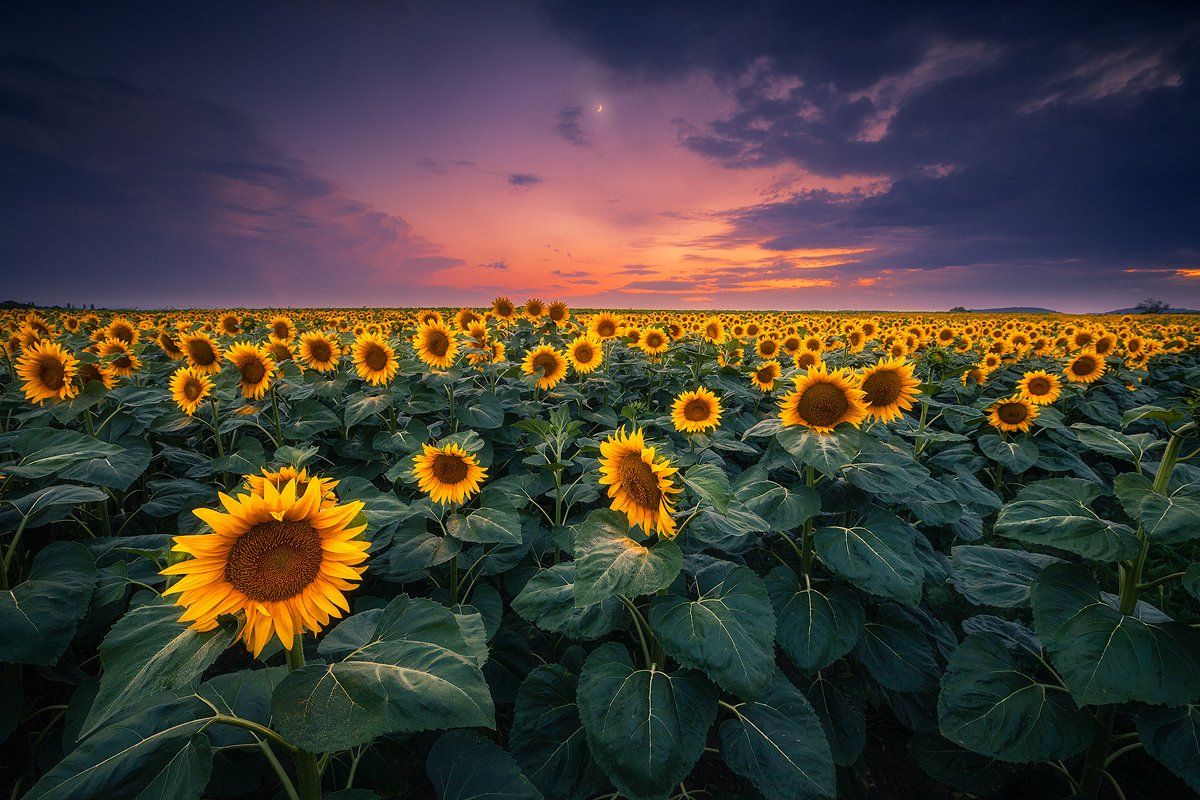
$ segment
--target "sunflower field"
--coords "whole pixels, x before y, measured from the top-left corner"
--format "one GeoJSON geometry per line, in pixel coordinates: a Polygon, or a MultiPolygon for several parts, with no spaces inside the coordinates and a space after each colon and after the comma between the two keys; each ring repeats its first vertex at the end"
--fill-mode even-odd
{"type": "Polygon", "coordinates": [[[695,798],[974,797],[1185,797],[1200,789],[1200,327],[1197,317],[604,311],[498,298],[489,309],[310,309],[144,312],[2,311],[0,323],[0,782],[11,799],[153,798],[688,800],[695,798]]]}

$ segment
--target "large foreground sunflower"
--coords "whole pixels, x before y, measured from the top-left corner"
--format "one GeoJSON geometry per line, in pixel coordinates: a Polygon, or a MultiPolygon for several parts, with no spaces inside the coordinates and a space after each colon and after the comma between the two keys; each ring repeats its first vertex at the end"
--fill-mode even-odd
{"type": "Polygon", "coordinates": [[[551,346],[547,345],[543,345],[528,351],[522,364],[522,370],[525,375],[533,376],[540,375],[536,382],[536,386],[541,389],[551,389],[565,377],[567,369],[567,359],[563,354],[551,346]]]}
{"type": "Polygon", "coordinates": [[[600,340],[588,333],[577,338],[568,345],[567,356],[576,372],[583,374],[587,374],[595,370],[603,361],[603,346],[600,340]]]}
{"type": "Polygon", "coordinates": [[[803,425],[820,434],[830,433],[840,424],[846,423],[857,427],[868,415],[864,391],[860,388],[852,375],[843,370],[828,372],[823,365],[809,369],[805,375],[795,378],[796,389],[780,399],[781,419],[784,426],[803,425]]]}
{"type": "Polygon", "coordinates": [[[36,342],[22,352],[16,363],[17,376],[22,380],[25,396],[31,402],[39,404],[50,399],[64,400],[75,396],[78,392],[74,379],[78,361],[73,355],[54,341],[36,342]]]}
{"type": "Polygon", "coordinates": [[[206,374],[189,367],[179,367],[168,381],[172,397],[179,406],[182,412],[190,416],[194,415],[199,406],[209,395],[213,387],[212,381],[206,374]]]}
{"type": "Polygon", "coordinates": [[[458,353],[458,342],[453,331],[438,319],[421,325],[412,338],[412,343],[419,358],[430,367],[436,369],[448,369],[453,363],[458,353]]]}
{"type": "Polygon", "coordinates": [[[714,393],[703,386],[693,391],[686,391],[677,396],[672,407],[672,422],[677,431],[688,433],[697,433],[716,428],[719,424],[722,411],[721,403],[714,393]]]}
{"type": "Polygon", "coordinates": [[[321,484],[311,480],[303,495],[298,495],[296,481],[290,481],[279,491],[270,483],[264,484],[264,494],[219,495],[227,513],[202,508],[192,512],[211,527],[213,533],[177,536],[173,550],[193,557],[163,570],[163,574],[184,576],[164,591],[164,595],[179,595],[175,602],[186,609],[179,619],[200,632],[215,629],[219,615],[243,613],[246,621],[240,637],[256,657],[274,635],[289,651],[302,631],[316,632],[350,609],[344,594],[360,582],[370,542],[359,538],[366,526],[352,524],[364,505],[359,501],[322,509],[321,484]]]}
{"type": "Polygon", "coordinates": [[[1018,395],[996,401],[988,410],[990,423],[999,430],[1007,432],[1028,432],[1031,422],[1038,416],[1038,407],[1018,395]]]}
{"type": "Polygon", "coordinates": [[[226,357],[239,371],[239,383],[243,397],[253,400],[261,399],[265,393],[276,365],[266,351],[258,346],[243,342],[232,345],[226,353],[226,357]]]}
{"type": "Polygon", "coordinates": [[[375,334],[363,333],[356,340],[353,346],[353,357],[357,373],[361,378],[374,385],[385,385],[394,378],[399,368],[394,349],[381,337],[375,334]]]}
{"type": "Polygon", "coordinates": [[[423,453],[414,457],[412,474],[417,478],[419,488],[428,494],[435,503],[446,504],[461,504],[478,492],[481,484],[487,475],[486,469],[480,466],[475,455],[469,453],[458,444],[451,443],[440,447],[424,444],[423,453]]]}
{"type": "Polygon", "coordinates": [[[1061,396],[1061,381],[1057,376],[1042,370],[1025,373],[1017,385],[1018,392],[1021,397],[1031,403],[1038,406],[1051,404],[1061,396]]]}
{"type": "Polygon", "coordinates": [[[635,429],[627,435],[623,427],[601,443],[600,484],[608,486],[608,496],[612,499],[611,508],[625,513],[631,525],[640,526],[648,533],[656,531],[664,537],[671,538],[676,533],[675,523],[671,516],[673,495],[680,492],[672,477],[677,471],[667,460],[658,458],[654,448],[645,446],[643,431],[635,429]]]}
{"type": "Polygon", "coordinates": [[[864,401],[870,414],[884,423],[900,418],[902,410],[906,411],[912,408],[920,382],[914,377],[913,366],[901,359],[891,358],[884,358],[863,371],[860,385],[865,394],[864,401]]]}

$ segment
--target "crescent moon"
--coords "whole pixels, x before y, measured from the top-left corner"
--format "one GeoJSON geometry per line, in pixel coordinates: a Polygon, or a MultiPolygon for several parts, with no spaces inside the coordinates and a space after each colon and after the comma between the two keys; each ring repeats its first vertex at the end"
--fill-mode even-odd
{"type": "Polygon", "coordinates": [[[602,112],[604,108],[602,104],[598,104],[597,108],[596,109],[597,113],[602,112]]]}

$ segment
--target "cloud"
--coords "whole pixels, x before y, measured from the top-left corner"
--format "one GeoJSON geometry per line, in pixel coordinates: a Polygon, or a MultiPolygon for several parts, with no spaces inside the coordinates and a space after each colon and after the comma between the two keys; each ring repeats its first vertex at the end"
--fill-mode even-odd
{"type": "Polygon", "coordinates": [[[622,274],[627,274],[642,275],[653,274],[659,270],[644,264],[625,264],[616,271],[622,274]]]}
{"type": "Polygon", "coordinates": [[[554,129],[557,134],[571,144],[582,147],[590,147],[590,142],[581,125],[584,109],[579,105],[562,107],[558,112],[554,129]]]}
{"type": "Polygon", "coordinates": [[[558,269],[552,269],[549,273],[563,277],[570,278],[585,277],[589,275],[590,273],[581,270],[569,271],[565,271],[558,269]]]}
{"type": "Polygon", "coordinates": [[[505,271],[509,270],[509,264],[504,260],[497,260],[497,261],[486,263],[477,264],[478,268],[500,271],[505,271]]]}
{"type": "Polygon", "coordinates": [[[0,262],[16,267],[5,278],[6,290],[23,297],[89,302],[152,305],[185,299],[196,304],[322,304],[432,300],[431,276],[464,263],[416,232],[406,220],[358,200],[262,135],[250,118],[228,107],[107,77],[78,74],[38,59],[0,56],[0,241],[0,262]]]}
{"type": "Polygon", "coordinates": [[[423,157],[417,162],[421,169],[430,174],[439,175],[443,175],[459,169],[472,169],[477,166],[476,162],[461,159],[449,160],[437,160],[427,157],[423,157]]]}
{"type": "Polygon", "coordinates": [[[506,176],[506,181],[510,186],[523,189],[535,186],[544,182],[542,178],[536,174],[526,173],[511,173],[506,176]]]}

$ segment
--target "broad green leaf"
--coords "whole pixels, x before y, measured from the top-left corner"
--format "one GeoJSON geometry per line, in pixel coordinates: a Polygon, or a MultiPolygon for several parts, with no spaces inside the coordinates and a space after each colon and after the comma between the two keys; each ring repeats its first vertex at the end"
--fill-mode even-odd
{"type": "Polygon", "coordinates": [[[10,590],[0,591],[0,663],[51,665],[56,663],[74,637],[78,623],[85,615],[98,578],[95,563],[85,547],[74,542],[54,542],[37,553],[27,580],[10,590]]]}
{"type": "Polygon", "coordinates": [[[447,522],[447,533],[461,541],[475,543],[506,544],[518,544],[522,542],[521,521],[517,511],[507,504],[493,506],[487,505],[466,515],[456,514],[452,515],[447,522]]]}
{"type": "Polygon", "coordinates": [[[1142,405],[1124,412],[1121,421],[1121,427],[1124,428],[1136,422],[1148,419],[1158,420],[1170,424],[1182,419],[1187,413],[1180,409],[1164,409],[1158,406],[1150,405],[1142,405]]]}
{"type": "Polygon", "coordinates": [[[1166,444],[1151,433],[1135,434],[1124,434],[1105,427],[1084,423],[1078,423],[1071,426],[1080,443],[1088,449],[1136,464],[1140,463],[1146,452],[1158,445],[1166,444]]]}
{"type": "Polygon", "coordinates": [[[861,604],[853,591],[841,585],[820,589],[813,587],[808,577],[802,587],[794,571],[781,564],[766,575],[765,584],[776,616],[777,638],[784,652],[803,673],[810,673],[823,669],[850,651],[856,642],[865,620],[861,604]]]}
{"type": "Polygon", "coordinates": [[[212,473],[232,473],[236,475],[256,474],[267,462],[267,457],[264,446],[258,440],[251,437],[242,437],[238,443],[238,447],[235,451],[213,459],[209,465],[212,473]]]}
{"type": "Polygon", "coordinates": [[[547,797],[565,800],[582,800],[591,796],[603,786],[605,779],[590,755],[577,704],[578,677],[563,665],[549,664],[535,668],[522,683],[517,695],[514,719],[509,735],[509,750],[528,778],[547,797]]]}
{"type": "Polygon", "coordinates": [[[457,408],[457,414],[462,423],[475,429],[488,430],[499,428],[503,423],[505,411],[502,403],[495,394],[487,393],[481,395],[476,399],[457,408]]]}
{"type": "Polygon", "coordinates": [[[837,477],[843,467],[850,462],[858,451],[863,434],[857,429],[844,426],[830,434],[817,434],[802,426],[783,427],[776,436],[777,441],[789,453],[805,464],[813,467],[826,477],[837,477]]]}
{"type": "Polygon", "coordinates": [[[13,506],[15,512],[7,512],[1,517],[5,523],[14,527],[19,524],[21,515],[27,517],[26,527],[32,528],[62,519],[70,514],[72,507],[86,503],[107,500],[109,496],[101,489],[70,484],[60,484],[36,490],[19,498],[4,502],[13,506]]]}
{"type": "Polygon", "coordinates": [[[19,434],[10,447],[18,453],[20,459],[14,464],[5,466],[4,470],[7,475],[29,479],[45,477],[79,463],[107,456],[114,456],[122,452],[121,447],[76,431],[41,428],[33,428],[19,434]]]}
{"type": "Polygon", "coordinates": [[[1200,481],[1185,482],[1162,494],[1155,492],[1151,480],[1144,475],[1133,473],[1118,475],[1114,483],[1115,491],[1127,513],[1135,520],[1152,539],[1155,544],[1174,544],[1200,537],[1200,481]]]}
{"type": "Polygon", "coordinates": [[[102,670],[99,690],[80,735],[86,737],[124,710],[135,705],[144,698],[159,692],[174,692],[197,685],[201,675],[232,642],[236,634],[236,624],[233,619],[210,632],[197,632],[178,620],[183,612],[181,608],[168,602],[157,602],[136,608],[117,621],[100,646],[102,670]]]}
{"type": "Polygon", "coordinates": [[[440,800],[542,800],[543,796],[521,772],[511,756],[497,745],[474,731],[457,730],[444,733],[430,750],[427,760],[427,772],[440,800]]]}
{"type": "Polygon", "coordinates": [[[998,535],[1030,543],[1050,546],[1101,561],[1117,561],[1134,557],[1140,548],[1134,533],[1128,526],[1100,518],[1089,505],[1100,493],[1100,488],[1084,479],[1056,478],[1037,482],[1024,487],[1018,494],[1016,500],[1000,509],[994,528],[998,535]]]}
{"type": "Polygon", "coordinates": [[[1146,708],[1139,710],[1135,717],[1139,738],[1148,753],[1169,769],[1195,791],[1200,792],[1200,705],[1191,704],[1175,708],[1146,708]]]}
{"type": "Polygon", "coordinates": [[[346,398],[346,402],[344,414],[344,421],[347,428],[352,427],[366,419],[384,413],[392,404],[392,398],[390,393],[370,394],[359,392],[346,398]]]}
{"type": "Polygon", "coordinates": [[[1004,762],[971,751],[951,742],[935,732],[917,731],[908,744],[909,752],[920,767],[935,780],[974,794],[990,797],[997,795],[1011,777],[1014,768],[1004,762]]]}
{"type": "Polygon", "coordinates": [[[930,473],[909,454],[896,447],[868,436],[862,436],[859,450],[842,469],[843,477],[851,484],[873,494],[896,494],[908,491],[930,479],[930,473]]]}
{"type": "Polygon", "coordinates": [[[680,572],[683,553],[674,541],[661,539],[649,548],[630,537],[638,534],[631,529],[625,516],[617,511],[602,509],[594,511],[575,529],[574,536],[576,568],[574,590],[575,604],[582,608],[620,594],[630,598],[654,592],[669,585],[680,572]]]}
{"type": "Polygon", "coordinates": [[[683,483],[705,501],[718,510],[723,510],[727,507],[732,496],[729,479],[723,470],[712,464],[697,464],[687,469],[682,476],[683,483]]]}
{"type": "Polygon", "coordinates": [[[74,464],[59,473],[61,478],[124,491],[148,468],[152,457],[152,449],[145,439],[135,436],[127,436],[120,439],[118,452],[98,456],[94,458],[74,464]]]}
{"type": "Polygon", "coordinates": [[[1200,563],[1190,563],[1181,579],[1184,589],[1194,598],[1200,600],[1200,563]]]}
{"type": "Polygon", "coordinates": [[[1089,568],[1065,563],[1045,567],[1032,588],[1032,600],[1035,630],[1049,652],[1051,660],[1079,705],[1098,705],[1137,701],[1153,704],[1180,705],[1200,699],[1200,633],[1186,625],[1174,622],[1147,605],[1131,614],[1124,614],[1104,599],[1089,568]]]}
{"type": "Polygon", "coordinates": [[[1028,605],[1031,585],[1042,568],[1061,560],[1052,556],[1016,550],[983,546],[957,546],[951,549],[954,568],[953,583],[967,600],[977,605],[987,605],[1008,608],[1020,608],[1028,605]]]}
{"type": "Polygon", "coordinates": [[[1028,438],[1012,439],[1002,439],[993,433],[979,437],[978,443],[980,450],[991,460],[1018,474],[1023,473],[1037,462],[1039,455],[1039,449],[1034,440],[1028,438]]]}
{"type": "Polygon", "coordinates": [[[842,766],[850,766],[862,755],[866,740],[865,695],[864,682],[857,675],[847,672],[827,670],[815,675],[804,693],[821,722],[835,763],[842,766]]]}
{"type": "Polygon", "coordinates": [[[619,601],[611,597],[592,605],[580,608],[574,604],[575,562],[564,562],[542,570],[533,575],[512,603],[513,610],[542,629],[556,633],[561,633],[575,640],[597,639],[611,633],[624,611],[619,601]]]}
{"type": "Polygon", "coordinates": [[[1050,679],[1038,679],[1037,674],[1044,670],[1028,652],[1015,648],[1009,648],[1001,638],[985,634],[967,636],[952,656],[942,680],[938,706],[939,728],[946,738],[975,752],[1008,762],[1027,763],[1071,758],[1087,747],[1093,736],[1093,722],[1090,714],[1080,709],[1067,691],[1050,679]]]}
{"type": "Polygon", "coordinates": [[[671,593],[655,597],[650,607],[649,624],[666,652],[686,667],[702,670],[722,688],[744,699],[754,699],[775,673],[775,620],[767,590],[761,579],[749,568],[722,561],[712,560],[693,572],[697,598],[671,593]]]}
{"type": "Polygon", "coordinates": [[[831,571],[867,592],[911,605],[920,601],[924,572],[916,552],[913,537],[919,535],[912,527],[890,513],[875,509],[862,525],[851,527],[830,526],[816,531],[813,540],[816,553],[831,571]]]}
{"type": "Polygon", "coordinates": [[[141,708],[94,734],[67,755],[35,784],[24,797],[28,800],[95,800],[99,798],[130,798],[134,800],[197,800],[204,792],[212,765],[212,750],[204,730],[207,725],[207,709],[194,697],[141,708]]]}
{"type": "MultiPolygon", "coordinates": [[[[287,673],[285,666],[262,669],[246,669],[217,675],[201,684],[196,693],[215,706],[220,713],[249,720],[269,727],[271,720],[271,697],[274,689],[287,673]]],[[[208,734],[214,745],[220,747],[238,744],[254,744],[257,739],[255,734],[244,729],[225,725],[215,725],[208,729],[208,734]]]]}
{"type": "Polygon", "coordinates": [[[629,800],[666,800],[675,787],[689,774],[703,752],[708,732],[716,716],[718,693],[716,687],[697,671],[664,672],[655,668],[635,669],[624,644],[606,643],[591,653],[583,667],[577,694],[579,710],[593,758],[609,779],[629,800]]]}
{"type": "Polygon", "coordinates": [[[337,751],[360,745],[382,734],[479,726],[494,727],[494,712],[487,686],[479,667],[480,654],[467,644],[452,611],[430,600],[398,596],[381,612],[368,639],[342,660],[331,664],[311,663],[289,674],[274,691],[272,706],[276,729],[294,744],[312,751],[337,751]]]}
{"type": "Polygon", "coordinates": [[[720,725],[721,746],[726,762],[734,772],[750,781],[767,800],[808,800],[812,798],[833,798],[836,793],[834,762],[819,719],[805,696],[777,671],[762,693],[752,702],[741,703],[733,707],[733,717],[720,725]]]}
{"type": "Polygon", "coordinates": [[[884,604],[879,608],[875,619],[867,622],[855,647],[855,653],[878,683],[888,689],[898,692],[920,692],[933,691],[936,687],[940,672],[931,643],[917,622],[894,605],[884,604]]]}
{"type": "Polygon", "coordinates": [[[759,467],[754,467],[743,472],[735,485],[735,498],[747,511],[766,521],[770,530],[781,531],[795,530],[820,511],[820,495],[812,488],[801,484],[788,488],[767,479],[767,471],[759,467]]]}
{"type": "Polygon", "coordinates": [[[337,429],[342,422],[335,413],[316,398],[308,398],[293,405],[287,419],[282,426],[283,435],[286,440],[308,442],[324,431],[337,429]]]}
{"type": "Polygon", "coordinates": [[[217,488],[196,481],[180,478],[148,481],[149,499],[139,510],[151,517],[160,518],[175,515],[187,510],[216,504],[217,488]]]}

